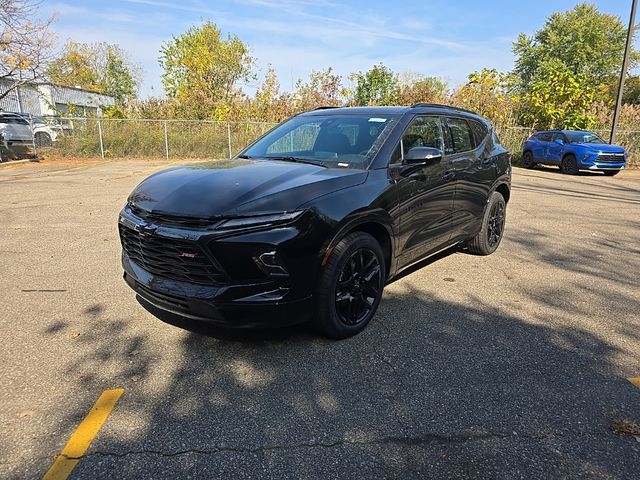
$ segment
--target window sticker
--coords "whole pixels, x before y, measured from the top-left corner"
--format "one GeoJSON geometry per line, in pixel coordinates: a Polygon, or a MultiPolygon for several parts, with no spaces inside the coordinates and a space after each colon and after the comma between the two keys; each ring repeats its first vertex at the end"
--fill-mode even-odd
{"type": "Polygon", "coordinates": [[[369,122],[382,123],[386,122],[387,119],[383,118],[382,118],[373,117],[368,119],[369,122]]]}

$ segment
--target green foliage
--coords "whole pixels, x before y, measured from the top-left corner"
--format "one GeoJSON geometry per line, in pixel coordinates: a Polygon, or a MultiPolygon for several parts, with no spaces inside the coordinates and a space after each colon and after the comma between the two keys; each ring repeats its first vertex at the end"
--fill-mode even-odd
{"type": "Polygon", "coordinates": [[[522,109],[520,119],[522,124],[538,129],[552,128],[577,129],[589,129],[595,124],[595,117],[591,114],[587,113],[594,101],[595,89],[589,85],[584,74],[576,74],[559,61],[549,61],[540,66],[528,89],[522,97],[522,109]]]}
{"type": "MultiPolygon", "coordinates": [[[[619,17],[599,12],[595,4],[582,3],[567,12],[553,13],[547,20],[544,26],[531,37],[521,33],[512,48],[516,56],[515,69],[519,87],[526,91],[532,84],[540,79],[539,71],[542,66],[552,61],[561,63],[587,86],[592,89],[598,89],[600,85],[614,82],[620,70],[626,37],[626,28],[619,17]]],[[[632,66],[636,64],[637,54],[632,55],[632,66]]]]}
{"type": "Polygon", "coordinates": [[[635,75],[633,76],[628,76],[625,81],[623,92],[623,104],[640,105],[640,76],[635,75]]]}
{"type": "Polygon", "coordinates": [[[398,87],[399,85],[398,76],[390,69],[381,63],[374,66],[366,72],[353,73],[350,78],[356,85],[353,95],[352,104],[357,106],[376,105],[390,105],[394,104],[398,94],[398,87]]]}
{"type": "Polygon", "coordinates": [[[248,81],[254,78],[251,71],[254,60],[249,54],[249,49],[238,37],[229,35],[223,39],[220,29],[208,20],[201,25],[192,27],[182,34],[165,43],[162,48],[159,61],[164,71],[162,79],[167,95],[183,106],[182,113],[189,118],[219,118],[229,111],[225,107],[235,97],[241,95],[236,85],[240,80],[248,81]]]}
{"type": "Polygon", "coordinates": [[[49,64],[46,74],[51,81],[58,84],[94,90],[114,97],[117,106],[121,106],[136,96],[140,75],[140,67],[132,63],[123,49],[117,45],[105,43],[80,43],[69,40],[65,45],[61,54],[49,64]]]}

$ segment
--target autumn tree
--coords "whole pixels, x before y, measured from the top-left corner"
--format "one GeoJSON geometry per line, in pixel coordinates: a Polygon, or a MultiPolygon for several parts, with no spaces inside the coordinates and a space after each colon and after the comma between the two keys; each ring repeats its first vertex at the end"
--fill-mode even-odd
{"type": "Polygon", "coordinates": [[[448,86],[444,80],[436,77],[430,77],[411,72],[405,72],[399,76],[397,92],[394,99],[396,104],[403,105],[412,105],[419,102],[434,103],[440,103],[444,102],[447,94],[448,86]]]}
{"type": "Polygon", "coordinates": [[[17,87],[30,81],[41,79],[50,57],[51,51],[55,38],[49,29],[54,17],[44,21],[35,21],[40,2],[33,0],[0,0],[0,80],[3,80],[3,87],[0,91],[0,98],[4,97],[17,87]]]}
{"type": "Polygon", "coordinates": [[[269,66],[264,79],[256,91],[254,98],[248,102],[247,108],[250,119],[257,119],[268,122],[278,122],[289,116],[293,113],[293,106],[290,93],[281,92],[281,87],[275,71],[272,66],[269,66]]]}
{"type": "Polygon", "coordinates": [[[76,86],[114,96],[116,105],[122,106],[129,100],[135,98],[140,78],[141,68],[133,63],[123,49],[117,45],[103,42],[97,43],[80,43],[69,40],[65,45],[60,55],[49,64],[46,73],[49,80],[55,83],[68,86],[76,86]]]}
{"type": "Polygon", "coordinates": [[[344,89],[341,76],[335,74],[331,66],[324,70],[311,72],[307,81],[299,80],[292,95],[295,110],[299,112],[308,110],[322,106],[340,106],[343,102],[344,89]]]}
{"type": "Polygon", "coordinates": [[[471,110],[499,124],[508,124],[513,122],[513,112],[515,100],[510,93],[512,89],[512,76],[493,69],[483,69],[483,70],[471,73],[468,77],[468,82],[454,91],[451,100],[454,105],[471,110]]]}
{"type": "Polygon", "coordinates": [[[242,81],[248,82],[256,77],[252,73],[254,60],[250,55],[248,46],[237,37],[229,34],[224,38],[221,31],[214,23],[207,21],[201,25],[191,27],[185,33],[173,38],[162,46],[159,62],[164,71],[162,81],[167,95],[184,107],[184,111],[187,115],[199,118],[209,118],[215,115],[216,109],[230,104],[233,98],[241,94],[237,84],[242,81]]]}

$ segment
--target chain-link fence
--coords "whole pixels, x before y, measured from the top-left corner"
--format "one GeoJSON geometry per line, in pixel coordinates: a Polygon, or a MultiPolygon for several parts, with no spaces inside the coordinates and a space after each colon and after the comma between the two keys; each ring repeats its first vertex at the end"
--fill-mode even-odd
{"type": "MultiPolygon", "coordinates": [[[[182,120],[80,118],[55,118],[52,142],[47,142],[44,134],[39,136],[46,141],[34,141],[33,146],[36,154],[47,156],[101,158],[139,158],[196,159],[229,158],[277,124],[266,122],[233,122],[182,120]]],[[[523,142],[534,132],[533,128],[516,126],[496,126],[496,131],[502,145],[513,153],[516,163],[520,156],[523,142]]],[[[625,147],[629,153],[630,164],[640,166],[640,130],[620,130],[617,135],[617,143],[625,147]]],[[[604,130],[594,130],[607,140],[609,132],[604,130]]]]}
{"type": "Polygon", "coordinates": [[[68,124],[58,139],[46,150],[49,154],[65,157],[140,158],[227,158],[237,153],[253,140],[272,128],[276,124],[261,122],[229,122],[176,120],[68,118],[63,120],[68,124]]]}

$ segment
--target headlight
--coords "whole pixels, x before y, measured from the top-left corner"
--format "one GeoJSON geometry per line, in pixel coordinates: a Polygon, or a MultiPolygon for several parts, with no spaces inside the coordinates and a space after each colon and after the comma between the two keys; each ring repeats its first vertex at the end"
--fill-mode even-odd
{"type": "Polygon", "coordinates": [[[300,211],[296,211],[292,212],[286,212],[275,214],[233,218],[225,221],[219,224],[215,229],[224,230],[260,226],[264,226],[287,223],[296,219],[304,212],[300,211]]]}

